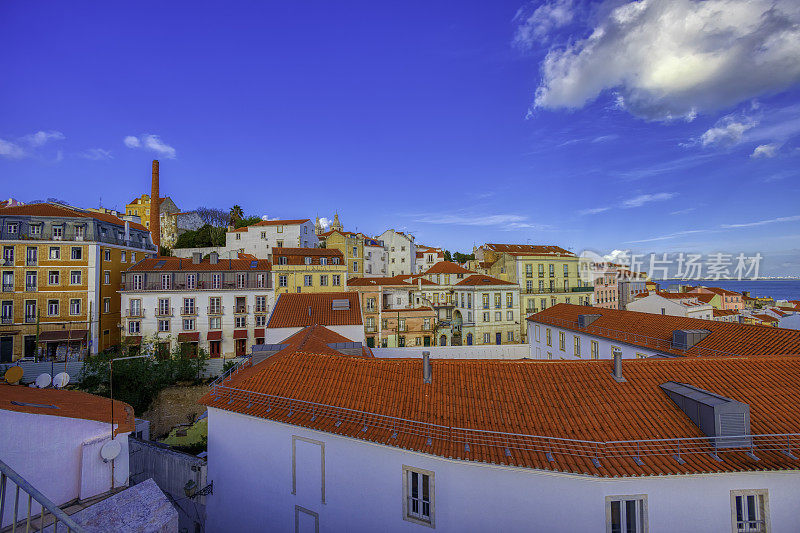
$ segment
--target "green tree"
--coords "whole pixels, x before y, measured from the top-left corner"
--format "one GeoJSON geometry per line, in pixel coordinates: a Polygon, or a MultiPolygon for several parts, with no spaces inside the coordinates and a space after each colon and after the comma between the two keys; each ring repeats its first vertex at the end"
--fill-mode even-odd
{"type": "Polygon", "coordinates": [[[444,260],[447,261],[451,261],[452,263],[453,259],[451,253],[449,250],[445,250],[444,253],[444,260]]]}
{"type": "Polygon", "coordinates": [[[217,246],[224,246],[226,239],[226,228],[222,227],[215,227],[207,224],[195,231],[188,231],[180,235],[176,241],[174,248],[187,248],[217,246]]]}
{"type": "Polygon", "coordinates": [[[229,216],[230,224],[235,225],[239,221],[241,221],[244,217],[244,213],[242,207],[237,204],[230,209],[229,216]]]}
{"type": "Polygon", "coordinates": [[[235,222],[235,228],[239,228],[255,224],[261,221],[261,218],[257,216],[247,216],[235,222]]]}
{"type": "Polygon", "coordinates": [[[455,262],[463,264],[464,263],[469,260],[474,260],[475,258],[474,254],[465,254],[458,252],[454,252],[453,255],[455,262]]]}

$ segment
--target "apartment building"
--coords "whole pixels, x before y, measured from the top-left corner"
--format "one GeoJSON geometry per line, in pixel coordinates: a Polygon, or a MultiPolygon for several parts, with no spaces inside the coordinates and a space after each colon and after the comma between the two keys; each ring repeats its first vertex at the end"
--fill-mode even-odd
{"type": "Polygon", "coordinates": [[[342,252],[336,249],[318,248],[276,248],[272,257],[275,293],[341,292],[347,290],[347,269],[342,252]]]}
{"type": "Polygon", "coordinates": [[[320,245],[331,250],[339,250],[344,258],[347,266],[347,277],[349,278],[365,276],[366,268],[365,245],[366,237],[362,234],[358,233],[346,232],[342,230],[333,230],[318,234],[320,245]]]}
{"type": "Polygon", "coordinates": [[[413,236],[390,228],[377,237],[377,240],[382,241],[387,250],[386,276],[391,277],[399,275],[409,275],[416,273],[416,248],[413,236]]]}
{"type": "Polygon", "coordinates": [[[473,274],[454,284],[453,300],[454,304],[451,345],[457,345],[514,344],[523,342],[520,332],[520,291],[516,283],[481,274],[473,274]]]}
{"type": "Polygon", "coordinates": [[[534,523],[542,531],[600,531],[638,533],[649,531],[791,531],[796,529],[800,471],[797,467],[800,387],[800,357],[650,359],[625,361],[616,380],[611,361],[578,362],[394,359],[370,358],[331,349],[328,338],[309,328],[303,338],[315,338],[320,350],[287,346],[279,356],[240,371],[201,399],[209,411],[208,478],[214,480],[214,494],[207,507],[207,530],[346,531],[527,531],[534,523]],[[710,412],[702,420],[695,415],[704,404],[710,412]]]}
{"type": "Polygon", "coordinates": [[[690,294],[713,294],[719,296],[719,303],[715,308],[723,310],[733,310],[740,311],[745,308],[744,302],[741,293],[724,289],[717,287],[713,287],[697,286],[686,291],[690,294]]]}
{"type": "Polygon", "coordinates": [[[591,305],[604,308],[615,309],[619,309],[619,298],[618,273],[616,269],[609,267],[604,267],[596,271],[594,278],[594,288],[593,299],[591,305]]]}
{"type": "Polygon", "coordinates": [[[561,304],[527,317],[528,335],[532,359],[578,360],[612,359],[616,351],[623,359],[745,356],[749,359],[776,355],[800,355],[800,336],[793,330],[706,319],[698,319],[686,317],[561,304]]]}
{"type": "Polygon", "coordinates": [[[416,250],[416,272],[421,273],[431,268],[439,262],[445,261],[444,250],[440,248],[428,247],[430,246],[417,245],[416,250]]]}
{"type": "Polygon", "coordinates": [[[276,248],[293,248],[297,247],[308,248],[313,248],[317,246],[319,241],[317,236],[314,232],[314,224],[308,219],[295,219],[293,220],[263,220],[252,225],[234,229],[231,226],[226,234],[226,245],[224,251],[226,252],[251,254],[259,258],[267,258],[271,254],[276,254],[276,248]]]}
{"type": "MultiPolygon", "coordinates": [[[[145,226],[149,229],[152,205],[151,196],[143,193],[140,197],[136,198],[126,205],[125,210],[125,214],[129,216],[138,216],[145,226]]],[[[158,206],[160,221],[161,219],[162,241],[165,235],[163,232],[163,225],[166,218],[181,212],[181,211],[172,199],[168,196],[164,197],[160,197],[158,206]]]]}
{"type": "Polygon", "coordinates": [[[76,359],[120,344],[120,299],[117,292],[122,272],[132,264],[156,253],[148,230],[143,225],[122,220],[114,216],[50,203],[0,208],[0,247],[2,251],[2,291],[0,298],[2,317],[0,324],[0,361],[7,362],[21,358],[76,359]]]}
{"type": "MultiPolygon", "coordinates": [[[[531,314],[560,303],[570,303],[590,306],[595,288],[589,280],[584,281],[580,273],[579,259],[574,253],[557,246],[505,244],[488,243],[474,249],[476,260],[482,267],[483,272],[491,276],[518,284],[520,288],[520,313],[531,314]]],[[[519,335],[524,336],[526,332],[523,324],[519,335]]]]}
{"type": "Polygon", "coordinates": [[[618,293],[618,309],[626,309],[627,304],[634,300],[636,295],[647,292],[646,285],[646,274],[631,271],[620,266],[616,266],[618,275],[617,279],[618,293]]]}
{"type": "Polygon", "coordinates": [[[126,345],[137,347],[144,344],[163,352],[169,352],[178,346],[188,353],[195,353],[202,348],[211,357],[231,357],[248,354],[250,345],[264,343],[266,321],[275,300],[270,262],[266,260],[234,259],[220,259],[217,253],[211,253],[206,260],[197,252],[191,260],[171,257],[154,257],[139,262],[124,272],[120,293],[124,317],[123,324],[126,345]]]}
{"type": "Polygon", "coordinates": [[[364,318],[364,327],[367,347],[386,347],[431,346],[437,343],[436,334],[438,323],[436,310],[425,299],[420,290],[422,280],[415,281],[403,276],[397,276],[393,278],[353,278],[348,281],[348,291],[358,292],[364,318]]]}
{"type": "Polygon", "coordinates": [[[686,293],[655,292],[641,294],[634,301],[627,304],[627,310],[640,312],[711,320],[713,316],[713,306],[699,300],[698,295],[686,293]]]}
{"type": "Polygon", "coordinates": [[[366,277],[382,277],[387,275],[388,254],[387,250],[382,241],[368,237],[364,237],[364,270],[363,275],[366,277]]]}

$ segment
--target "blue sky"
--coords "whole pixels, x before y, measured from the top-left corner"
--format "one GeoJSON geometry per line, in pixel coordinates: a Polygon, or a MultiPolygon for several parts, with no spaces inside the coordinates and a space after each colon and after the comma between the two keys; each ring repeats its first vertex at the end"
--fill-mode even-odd
{"type": "Polygon", "coordinates": [[[161,189],[182,207],[242,205],[247,213],[289,218],[340,215],[347,228],[376,234],[389,227],[414,232],[420,242],[466,251],[483,242],[554,243],[579,251],[700,252],[763,253],[762,273],[800,273],[800,9],[790,1],[757,1],[592,2],[560,0],[553,2],[310,2],[302,3],[230,2],[52,3],[7,0],[0,8],[0,159],[1,196],[28,200],[55,197],[81,206],[120,207],[149,188],[150,159],[161,160],[161,189]]]}

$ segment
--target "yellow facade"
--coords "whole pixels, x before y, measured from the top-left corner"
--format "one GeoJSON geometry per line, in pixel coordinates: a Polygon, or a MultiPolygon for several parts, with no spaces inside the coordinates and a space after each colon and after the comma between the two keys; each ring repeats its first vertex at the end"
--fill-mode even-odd
{"type": "Polygon", "coordinates": [[[145,194],[126,205],[125,211],[126,215],[139,216],[142,224],[149,228],[150,218],[150,208],[151,206],[150,195],[145,194]]]}
{"type": "Polygon", "coordinates": [[[273,265],[273,281],[276,294],[285,293],[306,293],[339,292],[346,290],[347,268],[345,264],[336,264],[320,265],[315,264],[311,265],[273,265]]]}
{"type": "Polygon", "coordinates": [[[333,231],[326,236],[319,236],[325,239],[325,247],[328,249],[335,249],[341,251],[345,259],[347,266],[347,277],[360,277],[364,275],[364,243],[365,239],[364,235],[337,231],[333,231]]]}

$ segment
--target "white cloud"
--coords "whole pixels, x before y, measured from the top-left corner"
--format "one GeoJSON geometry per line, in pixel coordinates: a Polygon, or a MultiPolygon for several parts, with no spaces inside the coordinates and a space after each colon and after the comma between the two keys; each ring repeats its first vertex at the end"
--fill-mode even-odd
{"type": "Polygon", "coordinates": [[[673,239],[681,236],[713,232],[717,230],[703,229],[701,230],[689,230],[676,232],[664,235],[646,239],[634,240],[626,241],[626,244],[645,243],[650,242],[654,242],[673,239]]]}
{"type": "Polygon", "coordinates": [[[573,4],[572,0],[555,0],[542,4],[538,2],[531,2],[517,11],[514,20],[518,25],[514,38],[514,44],[525,49],[531,48],[538,42],[548,42],[550,32],[569,24],[574,18],[573,4]]]}
{"type": "Polygon", "coordinates": [[[725,224],[720,227],[731,229],[729,228],[741,228],[754,227],[777,223],[785,222],[789,222],[800,221],[800,215],[795,215],[793,216],[781,217],[753,222],[748,223],[730,224],[725,224]]]}
{"type": "Polygon", "coordinates": [[[644,194],[622,201],[622,208],[633,208],[642,206],[649,203],[668,200],[673,198],[678,194],[674,193],[658,193],[654,194],[644,194]]]}
{"type": "Polygon", "coordinates": [[[695,210],[697,208],[693,207],[674,211],[670,212],[670,215],[678,215],[687,214],[695,210]]]}
{"type": "Polygon", "coordinates": [[[320,220],[320,225],[321,225],[323,229],[327,230],[327,228],[329,228],[332,223],[332,219],[330,219],[326,217],[321,217],[320,220]]]}
{"type": "MultiPolygon", "coordinates": [[[[616,7],[618,0],[609,0],[596,11],[603,15],[588,33],[589,37],[570,40],[565,46],[550,50],[541,66],[542,80],[535,94],[534,108],[578,108],[595,99],[605,90],[615,90],[617,105],[640,117],[653,120],[692,119],[699,112],[722,109],[763,94],[778,92],[800,82],[800,6],[795,0],[673,0],[667,1],[639,0],[616,7]]],[[[533,38],[541,25],[534,24],[529,32],[533,38]]],[[[529,24],[526,18],[517,30],[518,34],[529,24]]]]}
{"type": "Polygon", "coordinates": [[[37,132],[20,137],[14,141],[0,139],[0,156],[15,159],[23,158],[33,156],[36,150],[53,140],[62,140],[66,137],[61,132],[55,131],[37,131],[37,132]]]}
{"type": "Polygon", "coordinates": [[[550,226],[530,222],[526,216],[511,214],[481,215],[474,215],[463,213],[452,214],[440,213],[430,213],[426,214],[411,214],[419,223],[470,226],[505,226],[511,229],[548,229],[550,226]]]}
{"type": "Polygon", "coordinates": [[[6,157],[12,159],[16,159],[26,157],[26,153],[24,149],[16,143],[2,139],[0,139],[0,156],[6,157]]]}
{"type": "Polygon", "coordinates": [[[66,137],[61,132],[55,131],[38,131],[38,132],[24,136],[20,139],[25,143],[34,148],[42,146],[51,140],[62,140],[66,137]]]}
{"type": "Polygon", "coordinates": [[[711,146],[729,146],[740,143],[743,136],[746,131],[756,126],[757,122],[753,119],[749,117],[736,117],[732,114],[719,119],[716,124],[701,135],[699,139],[700,144],[704,147],[711,146]]]}
{"type": "Polygon", "coordinates": [[[780,145],[776,144],[763,144],[756,147],[750,157],[753,158],[771,158],[776,155],[780,145]]]}
{"type": "Polygon", "coordinates": [[[77,153],[78,157],[90,160],[104,160],[113,159],[113,156],[111,152],[107,150],[99,148],[92,148],[78,154],[77,153]]]}
{"type": "Polygon", "coordinates": [[[611,209],[611,207],[598,207],[596,208],[590,208],[579,211],[579,215],[589,215],[598,214],[607,211],[611,209]]]}
{"type": "Polygon", "coordinates": [[[131,136],[126,136],[123,141],[128,148],[142,148],[156,152],[166,158],[171,159],[175,158],[176,154],[176,150],[171,146],[163,142],[158,135],[148,134],[144,134],[139,137],[131,136]]]}
{"type": "Polygon", "coordinates": [[[263,221],[278,220],[281,218],[279,217],[272,217],[272,218],[265,214],[261,216],[261,220],[263,221]]]}

